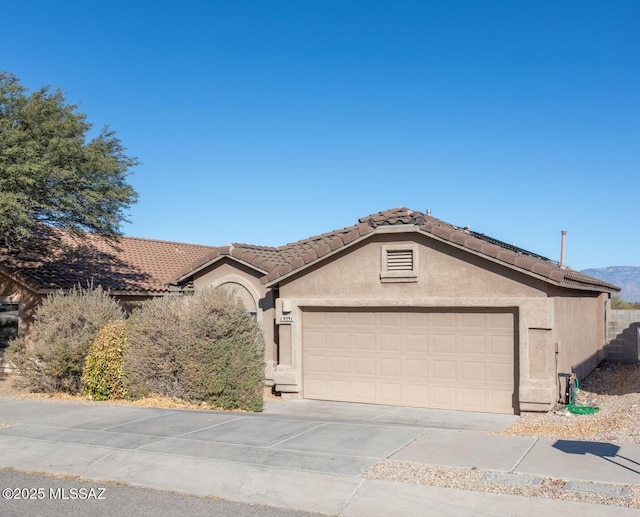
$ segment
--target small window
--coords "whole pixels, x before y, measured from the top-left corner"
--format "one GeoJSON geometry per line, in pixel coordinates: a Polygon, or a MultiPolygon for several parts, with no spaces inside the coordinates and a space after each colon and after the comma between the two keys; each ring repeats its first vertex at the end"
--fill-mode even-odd
{"type": "Polygon", "coordinates": [[[18,336],[18,328],[19,312],[17,303],[0,303],[0,349],[7,347],[10,341],[18,336]]]}
{"type": "Polygon", "coordinates": [[[417,282],[417,245],[388,245],[382,247],[381,262],[381,272],[380,277],[382,282],[417,282]]]}

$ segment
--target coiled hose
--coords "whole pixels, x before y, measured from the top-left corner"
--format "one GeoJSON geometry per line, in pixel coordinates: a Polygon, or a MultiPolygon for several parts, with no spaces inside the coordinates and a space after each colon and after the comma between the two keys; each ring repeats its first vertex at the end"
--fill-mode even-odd
{"type": "Polygon", "coordinates": [[[563,407],[573,414],[582,415],[587,415],[597,413],[601,409],[598,407],[577,405],[576,406],[575,401],[576,397],[579,390],[579,382],[577,377],[573,377],[575,381],[575,388],[572,392],[571,398],[568,404],[563,407]]]}

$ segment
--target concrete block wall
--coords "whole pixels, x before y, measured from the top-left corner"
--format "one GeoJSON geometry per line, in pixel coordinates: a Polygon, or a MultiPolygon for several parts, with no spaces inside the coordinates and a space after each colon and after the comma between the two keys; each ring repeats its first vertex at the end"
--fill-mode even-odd
{"type": "Polygon", "coordinates": [[[640,310],[609,310],[607,313],[607,334],[606,338],[607,342],[605,349],[606,358],[609,362],[616,363],[636,363],[640,362],[640,310]]]}

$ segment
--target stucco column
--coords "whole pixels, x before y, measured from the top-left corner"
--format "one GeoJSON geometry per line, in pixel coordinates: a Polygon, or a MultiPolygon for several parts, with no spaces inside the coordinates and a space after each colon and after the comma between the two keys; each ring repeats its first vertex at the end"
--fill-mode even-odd
{"type": "Polygon", "coordinates": [[[286,398],[299,398],[300,392],[299,373],[294,356],[292,335],[298,330],[299,323],[299,310],[290,306],[287,301],[279,299],[276,305],[276,317],[277,331],[279,335],[279,360],[274,372],[275,389],[279,392],[286,398]]]}

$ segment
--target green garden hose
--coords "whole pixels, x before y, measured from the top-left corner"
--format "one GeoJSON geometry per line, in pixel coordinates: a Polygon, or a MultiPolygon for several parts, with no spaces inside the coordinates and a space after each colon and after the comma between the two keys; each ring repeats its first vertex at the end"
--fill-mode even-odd
{"type": "Polygon", "coordinates": [[[580,415],[587,415],[596,413],[601,410],[599,407],[585,406],[575,404],[575,399],[577,394],[579,390],[579,382],[577,377],[574,377],[575,383],[575,390],[573,390],[571,398],[568,404],[564,406],[570,413],[580,415]]]}

